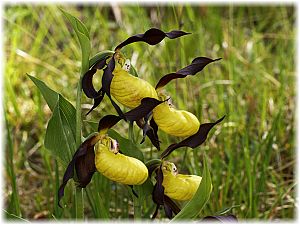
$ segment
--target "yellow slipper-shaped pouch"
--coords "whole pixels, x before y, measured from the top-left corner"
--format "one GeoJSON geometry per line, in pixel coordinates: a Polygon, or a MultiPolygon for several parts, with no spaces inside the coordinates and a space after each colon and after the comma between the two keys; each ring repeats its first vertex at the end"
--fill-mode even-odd
{"type": "Polygon", "coordinates": [[[189,200],[193,197],[197,190],[200,184],[202,177],[194,175],[188,175],[178,174],[176,166],[172,163],[168,162],[164,162],[163,165],[162,169],[163,173],[163,182],[162,184],[164,188],[164,194],[173,199],[182,201],[189,200]]]}
{"type": "Polygon", "coordinates": [[[113,72],[114,76],[111,83],[110,90],[111,95],[120,103],[125,106],[131,108],[135,108],[141,104],[141,100],[146,97],[150,97],[153,98],[158,99],[156,91],[154,87],[146,81],[140,78],[134,76],[128,73],[130,66],[130,61],[126,60],[120,53],[115,55],[115,68],[113,72]]]}
{"type": "Polygon", "coordinates": [[[153,118],[156,123],[160,129],[169,134],[174,136],[181,137],[190,136],[196,133],[200,127],[200,123],[196,116],[189,112],[184,110],[178,110],[173,107],[169,102],[165,102],[153,108],[153,118]]]}
{"type": "Polygon", "coordinates": [[[117,142],[113,139],[109,137],[105,137],[95,145],[95,161],[96,169],[102,174],[109,179],[123,184],[130,185],[138,185],[143,184],[146,180],[148,176],[148,172],[147,168],[144,163],[137,159],[132,157],[127,156],[118,152],[118,147],[117,142]]]}

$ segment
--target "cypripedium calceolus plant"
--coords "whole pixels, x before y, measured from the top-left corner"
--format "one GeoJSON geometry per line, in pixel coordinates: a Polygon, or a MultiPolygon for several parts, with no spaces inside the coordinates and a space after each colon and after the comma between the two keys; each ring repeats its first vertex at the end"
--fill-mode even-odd
{"type": "Polygon", "coordinates": [[[194,59],[191,64],[175,72],[167,74],[160,79],[155,87],[146,81],[130,73],[131,66],[130,61],[122,54],[121,49],[129,44],[136,42],[144,42],[150,45],[155,45],[159,43],[165,38],[174,39],[189,34],[183,31],[174,30],[169,32],[165,32],[152,27],[143,34],[133,35],[120,44],[112,51],[105,51],[98,54],[89,60],[89,68],[82,78],[82,89],[87,97],[93,99],[94,103],[88,114],[100,104],[106,94],[119,115],[106,115],[99,121],[98,132],[89,136],[77,149],[67,167],[63,177],[63,181],[58,192],[59,203],[64,194],[65,187],[70,179],[73,179],[78,187],[84,188],[90,183],[94,173],[98,172],[112,181],[131,186],[134,195],[133,185],[142,185],[147,179],[151,180],[152,172],[156,173],[156,181],[152,190],[152,199],[157,206],[152,218],[156,217],[160,206],[163,206],[167,217],[172,218],[173,214],[177,214],[182,210],[174,201],[187,201],[193,198],[201,182],[201,176],[178,174],[175,164],[164,160],[175,150],[182,147],[196,148],[206,140],[209,132],[213,127],[224,119],[223,117],[215,122],[201,124],[195,115],[187,111],[176,109],[171,102],[171,98],[163,93],[163,87],[168,84],[171,80],[183,78],[189,75],[194,75],[203,70],[205,66],[218,60],[205,57],[199,57],[194,59]],[[143,131],[142,143],[147,135],[155,147],[160,150],[160,143],[157,133],[159,128],[166,133],[178,137],[186,137],[182,141],[169,145],[161,154],[159,159],[150,160],[145,164],[139,159],[123,154],[124,150],[118,145],[118,141],[108,135],[108,130],[121,120],[135,122],[143,131]],[[103,70],[102,81],[102,87],[97,91],[93,84],[93,78],[98,70],[103,70]],[[116,102],[131,109],[125,114],[116,102]]]}

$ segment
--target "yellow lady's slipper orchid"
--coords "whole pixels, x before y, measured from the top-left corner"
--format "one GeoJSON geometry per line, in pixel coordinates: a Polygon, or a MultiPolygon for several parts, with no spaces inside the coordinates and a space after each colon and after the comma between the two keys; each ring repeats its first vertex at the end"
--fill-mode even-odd
{"type": "Polygon", "coordinates": [[[163,174],[163,182],[162,184],[164,188],[164,194],[173,199],[182,201],[186,200],[190,200],[193,197],[197,190],[200,184],[202,177],[194,175],[188,175],[178,174],[176,166],[172,163],[168,162],[164,161],[166,162],[163,162],[162,170],[163,174]]]}
{"type": "Polygon", "coordinates": [[[123,184],[132,185],[138,185],[143,184],[146,180],[148,176],[148,172],[147,168],[144,163],[137,159],[132,157],[126,156],[120,153],[118,149],[117,141],[105,135],[95,146],[95,163],[97,170],[109,179],[123,184]]]}
{"type": "Polygon", "coordinates": [[[63,179],[58,191],[58,203],[64,195],[64,189],[70,179],[74,178],[74,168],[76,172],[76,185],[84,189],[90,182],[93,175],[97,170],[109,179],[123,184],[132,185],[138,185],[144,183],[148,176],[148,170],[142,161],[132,157],[126,156],[120,153],[117,141],[111,138],[107,135],[107,131],[113,126],[121,120],[121,117],[113,115],[105,115],[99,122],[98,133],[90,135],[79,147],[74,154],[72,159],[68,165],[64,174],[63,179]]]}
{"type": "Polygon", "coordinates": [[[115,56],[115,68],[113,72],[114,76],[111,83],[110,90],[111,95],[120,103],[125,106],[131,108],[135,108],[141,104],[141,100],[146,97],[150,97],[158,99],[156,91],[153,86],[146,81],[132,75],[128,72],[130,67],[130,63],[128,63],[119,51],[115,56]]]}

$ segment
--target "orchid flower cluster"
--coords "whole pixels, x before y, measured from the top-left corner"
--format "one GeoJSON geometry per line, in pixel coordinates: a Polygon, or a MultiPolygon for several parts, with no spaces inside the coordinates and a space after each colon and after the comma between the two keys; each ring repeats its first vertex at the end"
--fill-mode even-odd
{"type": "Polygon", "coordinates": [[[162,76],[155,87],[146,81],[129,73],[130,69],[130,61],[122,54],[121,49],[126,46],[135,42],[144,42],[150,45],[155,45],[161,42],[164,38],[175,39],[190,34],[179,30],[165,32],[152,27],[143,34],[133,35],[121,43],[113,50],[92,58],[89,70],[85,73],[82,79],[82,88],[87,97],[93,99],[93,105],[88,114],[98,106],[106,94],[110,100],[118,115],[106,115],[99,120],[98,132],[88,138],[79,146],[65,172],[58,194],[59,200],[63,197],[66,184],[73,177],[79,187],[84,188],[90,183],[93,175],[96,171],[113,181],[130,186],[143,184],[154,172],[156,181],[152,193],[152,199],[157,206],[152,218],[156,218],[160,206],[164,206],[166,217],[171,218],[180,212],[180,207],[172,200],[183,201],[190,200],[197,190],[201,181],[201,176],[179,174],[175,164],[164,160],[175,150],[182,147],[196,148],[205,141],[210,130],[224,119],[224,116],[215,122],[201,124],[196,116],[187,111],[176,109],[172,103],[171,97],[164,94],[163,88],[171,81],[175,79],[182,79],[190,75],[195,75],[208,65],[221,59],[212,59],[205,57],[197,57],[186,67],[162,76]],[[142,144],[147,136],[156,148],[160,151],[160,141],[158,135],[158,129],[170,135],[184,138],[181,142],[170,144],[161,154],[160,159],[154,159],[145,164],[141,160],[125,155],[118,144],[118,140],[114,140],[107,134],[108,130],[121,120],[135,122],[141,129],[143,133],[142,144]],[[102,82],[102,87],[97,91],[93,84],[93,77],[103,69],[102,82]],[[123,113],[118,103],[130,109],[123,113]]]}

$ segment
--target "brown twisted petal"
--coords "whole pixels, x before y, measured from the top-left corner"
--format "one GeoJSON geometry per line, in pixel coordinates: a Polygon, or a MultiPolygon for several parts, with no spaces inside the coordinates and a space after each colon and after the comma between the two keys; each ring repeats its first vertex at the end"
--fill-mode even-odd
{"type": "Polygon", "coordinates": [[[114,53],[106,68],[105,67],[104,72],[102,78],[102,87],[105,93],[109,96],[110,96],[110,88],[111,82],[113,78],[113,74],[112,74],[115,68],[115,54],[117,53],[114,53]]]}
{"type": "Polygon", "coordinates": [[[68,181],[74,177],[74,168],[75,166],[78,182],[77,186],[84,188],[90,181],[93,175],[93,174],[96,170],[94,160],[95,157],[93,149],[94,149],[94,146],[101,137],[98,135],[94,135],[83,142],[73,156],[73,157],[66,170],[63,177],[63,181],[58,191],[58,203],[61,208],[60,201],[61,199],[64,195],[64,190],[66,185],[68,181]]]}
{"type": "Polygon", "coordinates": [[[127,45],[131,43],[138,42],[144,42],[149,44],[150,45],[155,45],[159,43],[166,37],[171,38],[169,39],[174,39],[185,35],[190,34],[183,31],[178,30],[174,30],[169,32],[164,32],[159,29],[155,28],[152,28],[148,30],[143,34],[137,34],[130,37],[123,42],[118,45],[115,49],[115,51],[116,51],[127,45]]]}
{"type": "Polygon", "coordinates": [[[105,93],[106,93],[115,109],[120,117],[125,120],[127,119],[124,116],[124,114],[118,105],[112,100],[110,90],[111,85],[113,77],[113,72],[115,68],[115,57],[116,53],[114,53],[106,68],[105,67],[104,72],[102,78],[102,88],[105,93]]]}
{"type": "Polygon", "coordinates": [[[164,195],[165,204],[167,204],[172,210],[175,214],[176,216],[180,211],[181,209],[178,207],[176,203],[171,200],[168,196],[164,195]]]}
{"type": "Polygon", "coordinates": [[[163,177],[162,166],[161,164],[158,169],[156,171],[156,183],[153,190],[152,194],[152,198],[155,203],[161,205],[165,204],[164,203],[164,187],[162,185],[163,181],[163,177]]]}
{"type": "Polygon", "coordinates": [[[171,80],[179,78],[184,78],[189,75],[194,75],[204,69],[204,67],[210,63],[220,60],[221,58],[216,59],[212,59],[205,57],[198,57],[194,59],[191,64],[179,70],[175,73],[171,73],[164,76],[160,79],[155,88],[155,89],[159,89],[163,87],[171,81],[171,80]]]}
{"type": "Polygon", "coordinates": [[[145,140],[145,136],[149,136],[148,137],[153,145],[159,150],[160,150],[160,141],[157,133],[158,131],[158,127],[153,118],[151,118],[150,123],[149,125],[148,123],[148,119],[150,118],[144,117],[144,119],[137,120],[136,122],[139,127],[143,130],[143,137],[141,142],[139,143],[142,144],[145,140]]]}
{"type": "Polygon", "coordinates": [[[103,99],[105,94],[102,88],[97,92],[98,96],[94,98],[94,102],[92,108],[85,114],[87,115],[91,112],[101,103],[103,99]]]}
{"type": "Polygon", "coordinates": [[[98,91],[95,90],[92,80],[93,80],[93,77],[97,71],[98,70],[100,70],[104,68],[106,64],[106,60],[109,58],[107,57],[99,61],[88,71],[83,75],[82,80],[82,87],[83,91],[88,98],[97,98],[99,95],[98,91]]]}
{"type": "Polygon", "coordinates": [[[141,104],[137,107],[124,114],[126,119],[130,121],[136,121],[146,116],[152,111],[155,107],[164,102],[153,98],[147,97],[146,97],[141,100],[141,104]]]}
{"type": "Polygon", "coordinates": [[[97,70],[92,68],[92,69],[86,72],[82,78],[82,87],[83,91],[88,98],[95,98],[99,95],[98,94],[93,85],[93,84],[92,80],[94,75],[96,74],[97,70]]]}
{"type": "Polygon", "coordinates": [[[178,143],[171,144],[161,155],[161,158],[165,158],[166,157],[171,153],[178,148],[182,147],[186,147],[195,148],[203,143],[206,139],[209,132],[214,126],[222,121],[225,117],[224,115],[223,117],[213,123],[209,123],[201,124],[197,133],[189,137],[178,143]]]}
{"type": "MultiPolygon", "coordinates": [[[[158,126],[154,120],[153,117],[152,117],[150,121],[150,127],[151,127],[154,139],[158,141],[158,143],[160,143],[159,138],[157,133],[158,131],[158,126]]],[[[160,150],[159,146],[157,149],[160,150]]]]}
{"type": "Polygon", "coordinates": [[[141,128],[143,129],[143,138],[141,143],[143,143],[146,134],[148,136],[152,144],[159,150],[160,150],[160,142],[157,133],[158,128],[155,122],[151,119],[150,123],[150,127],[148,123],[148,118],[150,115],[152,110],[158,105],[164,102],[153,98],[152,98],[147,97],[142,99],[141,104],[137,107],[124,114],[125,118],[130,121],[136,121],[137,125],[141,128]]]}
{"type": "Polygon", "coordinates": [[[141,142],[139,143],[142,144],[145,140],[145,139],[147,132],[149,132],[152,128],[148,123],[149,119],[152,115],[152,111],[149,113],[144,117],[143,118],[143,119],[137,120],[142,122],[140,127],[142,128],[143,132],[143,137],[141,142]]]}
{"type": "Polygon", "coordinates": [[[97,71],[98,70],[100,70],[104,68],[106,64],[106,60],[110,57],[106,57],[102,59],[94,64],[90,70],[86,72],[82,78],[82,87],[83,91],[88,98],[93,98],[94,102],[92,107],[88,112],[86,115],[87,115],[100,104],[103,99],[105,94],[102,88],[98,91],[94,88],[93,81],[93,77],[97,71]]]}
{"type": "Polygon", "coordinates": [[[176,216],[181,210],[177,205],[177,204],[171,200],[168,196],[164,195],[164,205],[165,213],[169,219],[172,219],[173,215],[173,212],[176,216]]]}

